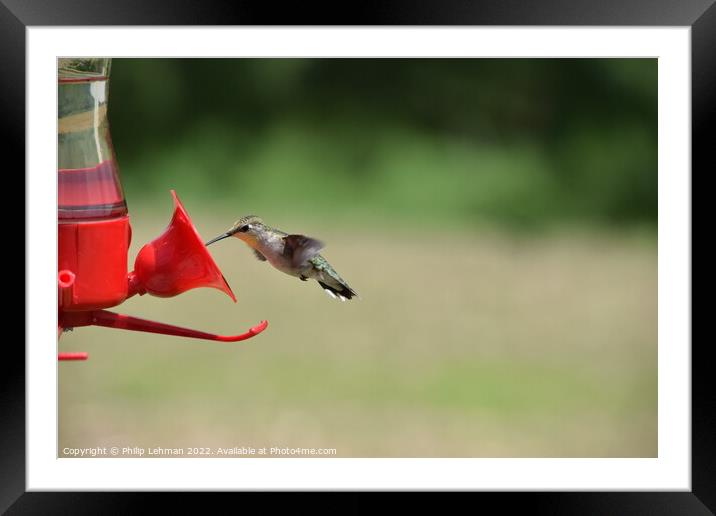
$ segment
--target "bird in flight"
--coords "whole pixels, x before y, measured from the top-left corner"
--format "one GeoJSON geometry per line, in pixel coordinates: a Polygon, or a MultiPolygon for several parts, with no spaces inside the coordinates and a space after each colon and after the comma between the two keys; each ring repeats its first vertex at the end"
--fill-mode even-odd
{"type": "Polygon", "coordinates": [[[265,225],[261,219],[253,215],[247,215],[236,221],[228,231],[206,242],[206,246],[229,237],[235,237],[245,242],[253,251],[256,257],[261,261],[268,261],[275,269],[305,281],[312,279],[317,281],[327,294],[335,299],[345,301],[359,296],[338,274],[325,258],[318,253],[325,245],[319,240],[298,234],[289,234],[265,225]]]}

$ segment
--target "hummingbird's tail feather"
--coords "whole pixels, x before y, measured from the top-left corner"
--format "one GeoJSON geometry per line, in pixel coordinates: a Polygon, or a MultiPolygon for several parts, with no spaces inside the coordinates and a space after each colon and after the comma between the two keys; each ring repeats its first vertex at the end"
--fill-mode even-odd
{"type": "Polygon", "coordinates": [[[332,286],[318,280],[319,285],[324,289],[327,294],[335,299],[339,299],[342,301],[350,300],[354,297],[358,297],[357,293],[351,288],[347,284],[342,284],[338,287],[332,286]]]}

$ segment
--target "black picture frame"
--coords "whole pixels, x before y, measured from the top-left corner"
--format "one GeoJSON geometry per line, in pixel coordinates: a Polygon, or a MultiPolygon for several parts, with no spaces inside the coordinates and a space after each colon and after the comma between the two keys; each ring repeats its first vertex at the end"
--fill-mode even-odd
{"type": "MultiPolygon", "coordinates": [[[[713,142],[709,130],[716,122],[716,5],[713,0],[544,0],[540,1],[518,0],[369,1],[346,5],[312,3],[228,2],[186,0],[181,2],[132,0],[119,3],[105,0],[0,0],[0,107],[0,132],[6,167],[25,168],[25,31],[28,26],[55,25],[445,25],[518,25],[691,26],[692,49],[692,178],[698,170],[707,174],[707,157],[713,142]]],[[[553,514],[706,514],[716,512],[716,396],[710,383],[710,361],[706,360],[706,343],[692,339],[692,488],[691,492],[479,493],[499,503],[502,511],[528,504],[531,510],[553,514]]],[[[0,395],[0,510],[13,514],[39,513],[98,514],[111,506],[111,512],[129,512],[145,502],[148,493],[25,493],[25,354],[17,339],[7,339],[0,395]]]]}

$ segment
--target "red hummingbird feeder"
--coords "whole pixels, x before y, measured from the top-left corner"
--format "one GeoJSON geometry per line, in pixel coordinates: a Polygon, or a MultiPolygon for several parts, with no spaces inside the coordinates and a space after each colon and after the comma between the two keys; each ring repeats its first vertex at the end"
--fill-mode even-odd
{"type": "MultiPolygon", "coordinates": [[[[110,59],[59,59],[58,82],[58,339],[63,330],[90,325],[224,342],[242,341],[261,333],[268,325],[266,320],[239,335],[223,336],[124,315],[105,310],[118,305],[135,294],[170,298],[193,288],[210,287],[224,292],[236,303],[236,298],[217,265],[209,253],[183,205],[173,190],[174,214],[164,233],[142,247],[136,258],[133,272],[128,272],[127,258],[131,239],[131,226],[109,130],[107,111],[110,59]]],[[[86,352],[59,353],[58,360],[86,360],[86,352]]]]}

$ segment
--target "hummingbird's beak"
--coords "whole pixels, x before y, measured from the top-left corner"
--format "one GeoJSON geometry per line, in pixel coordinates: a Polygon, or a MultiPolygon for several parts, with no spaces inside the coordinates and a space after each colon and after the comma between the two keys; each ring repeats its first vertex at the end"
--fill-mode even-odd
{"type": "Polygon", "coordinates": [[[209,245],[218,241],[229,237],[232,236],[232,232],[227,232],[214,238],[205,243],[205,246],[209,246],[209,245]]]}

